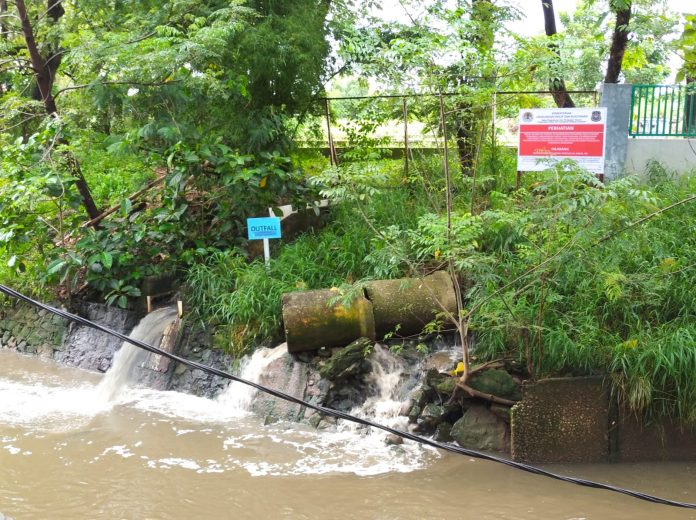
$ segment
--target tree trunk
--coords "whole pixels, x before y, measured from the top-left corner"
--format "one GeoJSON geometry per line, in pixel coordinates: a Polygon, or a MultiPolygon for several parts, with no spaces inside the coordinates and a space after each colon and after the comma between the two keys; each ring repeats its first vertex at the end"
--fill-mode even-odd
{"type": "Polygon", "coordinates": [[[685,108],[683,128],[684,128],[684,133],[692,134],[696,134],[696,77],[688,76],[686,78],[687,91],[685,99],[685,108]]]}
{"type": "Polygon", "coordinates": [[[455,134],[459,161],[462,174],[467,177],[473,176],[474,159],[476,151],[475,134],[476,126],[471,104],[466,101],[459,101],[457,105],[458,119],[455,134]]]}
{"type": "MultiPolygon", "coordinates": [[[[567,90],[564,80],[560,77],[550,79],[549,89],[553,97],[554,101],[559,108],[572,108],[576,106],[567,90]]],[[[557,31],[555,19],[555,13],[552,0],[541,0],[542,4],[545,26],[545,32],[548,37],[556,35],[557,31]]],[[[557,46],[554,41],[550,41],[549,46],[551,50],[557,57],[560,62],[560,54],[557,46]]]]}
{"type": "MultiPolygon", "coordinates": [[[[44,59],[39,51],[24,0],[16,0],[17,13],[21,21],[22,31],[33,69],[36,83],[35,98],[43,103],[48,117],[56,117],[58,113],[52,91],[56,73],[61,60],[59,51],[52,52],[48,60],[44,59]]],[[[72,175],[75,179],[75,184],[81,196],[84,207],[90,219],[95,219],[101,214],[95,204],[88,185],[83,175],[77,158],[69,151],[64,151],[63,156],[72,175]]],[[[62,6],[54,0],[48,0],[48,9],[47,13],[55,22],[64,12],[62,6]]],[[[65,139],[60,139],[59,144],[68,144],[65,139]]]]}
{"type": "Polygon", "coordinates": [[[7,40],[8,36],[8,30],[4,20],[3,15],[8,11],[7,4],[7,0],[0,0],[0,36],[3,40],[7,40]]]}
{"type": "Polygon", "coordinates": [[[629,32],[628,26],[630,21],[631,9],[631,2],[629,2],[626,8],[616,12],[616,22],[613,33],[607,69],[604,81],[606,83],[618,83],[621,71],[623,59],[627,45],[629,32]]]}
{"type": "MultiPolygon", "coordinates": [[[[470,177],[474,175],[475,160],[477,148],[477,139],[484,115],[484,110],[473,107],[471,102],[467,100],[460,100],[457,104],[457,122],[455,130],[455,135],[461,172],[465,176],[470,177]]],[[[490,52],[493,46],[495,36],[492,29],[493,25],[492,15],[494,8],[490,0],[473,0],[471,4],[471,21],[481,26],[471,36],[471,40],[480,55],[490,52]]],[[[476,72],[474,63],[467,63],[460,79],[460,86],[479,86],[487,80],[483,79],[473,79],[468,76],[486,76],[483,70],[476,72]]]]}

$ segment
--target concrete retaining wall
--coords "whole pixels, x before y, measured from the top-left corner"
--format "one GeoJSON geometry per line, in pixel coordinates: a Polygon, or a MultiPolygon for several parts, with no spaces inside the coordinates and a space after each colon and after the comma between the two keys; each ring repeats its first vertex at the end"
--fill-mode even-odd
{"type": "MultiPolygon", "coordinates": [[[[111,365],[114,354],[122,344],[119,339],[91,328],[69,323],[57,316],[24,304],[18,304],[0,308],[0,347],[24,354],[35,355],[67,365],[105,373],[111,365]]],[[[152,372],[159,377],[156,387],[209,397],[217,394],[227,386],[228,380],[176,363],[170,363],[166,373],[152,372]]],[[[185,358],[223,370],[228,370],[232,365],[232,359],[219,349],[212,348],[209,331],[185,326],[175,353],[185,358]]],[[[95,303],[78,304],[77,314],[121,333],[128,334],[138,320],[135,313],[95,303]]],[[[152,378],[145,377],[144,382],[151,382],[152,378]]]]}
{"type": "Polygon", "coordinates": [[[609,400],[609,392],[602,378],[587,378],[549,379],[523,387],[524,399],[511,409],[511,453],[514,460],[533,463],[560,463],[601,462],[609,459],[609,434],[608,430],[609,400]]]}
{"type": "Polygon", "coordinates": [[[688,428],[670,421],[664,421],[658,424],[644,425],[630,412],[624,410],[620,413],[616,434],[617,438],[616,451],[613,455],[612,460],[624,462],[663,461],[696,461],[696,433],[688,428]]]}
{"type": "Polygon", "coordinates": [[[681,174],[696,170],[696,139],[681,139],[636,138],[628,140],[628,145],[625,166],[626,173],[645,174],[648,163],[653,160],[658,162],[668,170],[681,174]]]}
{"type": "Polygon", "coordinates": [[[685,426],[668,421],[650,425],[642,425],[638,418],[612,401],[607,382],[601,377],[565,378],[543,380],[523,387],[524,399],[511,409],[511,453],[514,460],[532,463],[584,463],[618,461],[626,462],[649,461],[675,461],[696,460],[696,432],[685,426]]]}

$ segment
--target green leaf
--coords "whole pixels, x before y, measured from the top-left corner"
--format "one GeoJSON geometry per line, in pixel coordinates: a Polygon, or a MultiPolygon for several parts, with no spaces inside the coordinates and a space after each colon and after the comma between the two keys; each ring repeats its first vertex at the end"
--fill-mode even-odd
{"type": "Polygon", "coordinates": [[[121,206],[121,211],[123,216],[127,216],[130,212],[132,208],[132,203],[130,199],[127,198],[122,201],[121,206]]]}
{"type": "Polygon", "coordinates": [[[107,269],[111,269],[111,268],[113,264],[113,255],[107,252],[102,252],[101,255],[101,262],[104,266],[107,269]]]}
{"type": "Polygon", "coordinates": [[[47,272],[49,275],[54,274],[62,270],[67,264],[66,260],[61,259],[57,259],[52,262],[48,265],[47,272]]]}

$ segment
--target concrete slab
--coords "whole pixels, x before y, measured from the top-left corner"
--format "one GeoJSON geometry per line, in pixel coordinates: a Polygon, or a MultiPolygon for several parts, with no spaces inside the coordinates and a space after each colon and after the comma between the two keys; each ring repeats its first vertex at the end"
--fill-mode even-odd
{"type": "Polygon", "coordinates": [[[570,378],[548,379],[523,387],[523,400],[511,409],[511,453],[513,460],[525,462],[542,463],[580,463],[603,462],[609,460],[609,434],[608,430],[609,392],[603,377],[586,377],[584,378],[570,378]]]}

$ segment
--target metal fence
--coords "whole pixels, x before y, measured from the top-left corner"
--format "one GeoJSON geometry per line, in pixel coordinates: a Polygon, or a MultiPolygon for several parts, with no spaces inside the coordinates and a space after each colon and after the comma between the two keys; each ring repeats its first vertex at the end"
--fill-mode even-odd
{"type": "MultiPolygon", "coordinates": [[[[315,118],[308,126],[312,131],[303,136],[301,130],[296,141],[300,143],[300,148],[318,149],[327,155],[332,165],[336,165],[358,148],[371,147],[382,152],[385,157],[404,158],[406,172],[415,153],[426,154],[443,149],[442,134],[442,119],[448,120],[448,126],[455,126],[461,106],[447,100],[463,96],[457,92],[411,93],[332,97],[319,98],[323,122],[315,118]]],[[[491,139],[504,146],[510,144],[505,138],[516,138],[516,126],[518,110],[522,106],[545,106],[552,93],[546,90],[532,91],[493,91],[491,99],[479,99],[475,105],[469,104],[467,109],[477,111],[482,117],[491,118],[491,139]]],[[[577,96],[581,106],[597,106],[598,92],[594,90],[572,90],[567,93],[577,96]]],[[[450,132],[450,140],[456,140],[455,132],[450,132]]]]}
{"type": "Polygon", "coordinates": [[[696,137],[696,84],[691,85],[634,85],[632,89],[630,135],[634,137],[642,136],[663,137],[696,137]]]}

